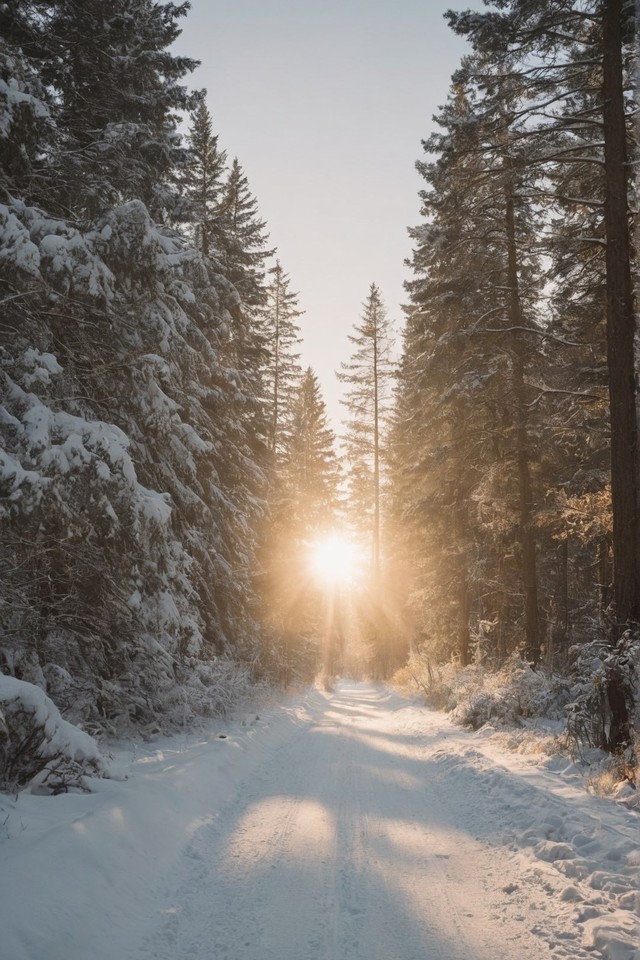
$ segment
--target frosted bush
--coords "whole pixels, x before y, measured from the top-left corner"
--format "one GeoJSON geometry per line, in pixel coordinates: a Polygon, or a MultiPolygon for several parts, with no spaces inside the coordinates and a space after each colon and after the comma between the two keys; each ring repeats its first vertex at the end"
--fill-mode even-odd
{"type": "Polygon", "coordinates": [[[523,719],[543,716],[552,719],[564,718],[564,707],[570,699],[569,683],[560,678],[532,670],[528,663],[517,657],[510,658],[498,672],[491,672],[481,665],[475,664],[462,668],[453,663],[443,666],[433,667],[419,654],[413,653],[406,668],[396,676],[395,681],[407,689],[422,690],[429,705],[449,711],[454,721],[477,729],[486,723],[512,725],[521,723],[523,719]]]}
{"type": "Polygon", "coordinates": [[[60,793],[72,788],[87,789],[85,776],[109,776],[108,766],[93,738],[62,718],[57,708],[41,689],[33,684],[0,674],[0,791],[12,792],[27,788],[32,792],[60,793]]]}
{"type": "Polygon", "coordinates": [[[427,703],[432,707],[450,712],[456,708],[460,701],[479,693],[483,687],[486,675],[485,669],[479,665],[471,665],[463,668],[453,662],[447,664],[435,665],[420,651],[412,651],[407,664],[394,675],[393,683],[406,692],[419,692],[423,694],[427,703]]]}
{"type": "Polygon", "coordinates": [[[563,716],[563,709],[569,698],[569,685],[559,677],[549,676],[541,671],[534,671],[526,661],[513,657],[496,673],[483,672],[481,689],[462,690],[452,714],[456,721],[477,729],[486,723],[516,725],[529,718],[543,717],[557,720],[563,716]]]}
{"type": "Polygon", "coordinates": [[[632,740],[621,759],[627,776],[630,780],[638,766],[638,754],[640,750],[640,639],[628,631],[621,638],[614,649],[602,639],[572,649],[573,659],[573,681],[570,692],[570,701],[567,706],[568,734],[574,753],[580,754],[585,747],[607,748],[609,739],[611,718],[607,692],[611,677],[615,677],[627,701],[632,740]]]}
{"type": "Polygon", "coordinates": [[[195,658],[187,659],[177,668],[175,680],[156,691],[156,697],[141,707],[135,721],[135,729],[143,733],[147,730],[168,732],[177,728],[197,725],[210,718],[226,714],[249,699],[255,699],[261,688],[252,678],[249,666],[224,657],[204,662],[195,658]]]}

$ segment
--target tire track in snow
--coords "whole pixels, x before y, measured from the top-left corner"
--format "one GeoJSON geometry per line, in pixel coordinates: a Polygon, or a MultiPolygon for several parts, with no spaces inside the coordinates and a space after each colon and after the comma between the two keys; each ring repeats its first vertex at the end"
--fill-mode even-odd
{"type": "Polygon", "coordinates": [[[158,894],[161,904],[155,927],[136,960],[473,960],[538,960],[549,955],[548,947],[529,932],[528,913],[501,890],[514,864],[510,852],[495,849],[470,834],[459,817],[461,799],[449,796],[459,781],[439,777],[424,736],[402,729],[386,692],[365,685],[343,684],[295,740],[266,756],[260,773],[238,791],[236,801],[196,831],[173,877],[165,878],[158,894]]]}

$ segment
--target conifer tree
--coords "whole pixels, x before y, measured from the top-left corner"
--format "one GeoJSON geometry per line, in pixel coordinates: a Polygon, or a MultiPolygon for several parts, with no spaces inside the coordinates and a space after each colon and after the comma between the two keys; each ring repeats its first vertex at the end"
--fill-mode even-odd
{"type": "MultiPolygon", "coordinates": [[[[635,320],[631,266],[633,251],[630,234],[629,201],[629,136],[625,102],[632,99],[625,91],[636,27],[633,6],[620,1],[590,0],[578,7],[556,0],[544,3],[527,0],[508,0],[485,14],[467,13],[448,15],[455,30],[471,39],[475,49],[518,78],[523,102],[520,113],[525,123],[523,137],[528,143],[547,142],[546,155],[540,155],[539,163],[591,165],[599,169],[603,203],[608,386],[610,397],[611,455],[611,489],[613,524],[614,624],[611,640],[613,647],[624,630],[640,623],[640,485],[639,436],[635,372],[635,320]],[[599,130],[597,141],[584,131],[599,130]]],[[[613,718],[608,745],[615,750],[629,741],[629,692],[622,689],[619,666],[613,666],[609,676],[608,695],[613,718]]],[[[580,206],[584,198],[572,198],[580,206]]],[[[599,198],[587,197],[587,204],[599,198]]]]}
{"type": "Polygon", "coordinates": [[[381,473],[383,430],[390,407],[390,389],[393,373],[391,324],[378,287],[372,282],[367,298],[363,304],[360,322],[354,325],[354,332],[348,336],[354,347],[350,360],[342,363],[337,375],[339,380],[347,385],[346,398],[343,402],[348,412],[344,441],[353,494],[352,510],[357,504],[358,511],[370,518],[372,569],[375,580],[380,574],[381,538],[381,473]]]}
{"type": "Polygon", "coordinates": [[[309,367],[302,377],[293,397],[290,424],[284,448],[280,455],[272,491],[268,539],[264,546],[263,561],[266,574],[264,601],[267,622],[273,630],[278,672],[285,677],[295,671],[315,669],[324,625],[324,599],[310,571],[310,558],[314,543],[329,534],[337,523],[339,467],[334,447],[335,437],[330,427],[318,380],[309,367]]]}
{"type": "MultiPolygon", "coordinates": [[[[267,247],[268,237],[265,222],[260,218],[256,199],[250,191],[247,178],[236,157],[232,163],[223,186],[220,213],[223,231],[219,256],[227,278],[233,285],[240,299],[233,312],[230,333],[223,347],[230,364],[237,369],[256,397],[264,398],[264,376],[269,362],[270,350],[269,334],[265,327],[263,313],[267,300],[266,262],[275,252],[267,247]]],[[[249,414],[253,422],[253,432],[263,445],[269,433],[264,417],[268,414],[265,403],[260,410],[254,408],[249,414]]]]}
{"type": "Polygon", "coordinates": [[[223,259],[226,273],[240,295],[244,308],[252,312],[264,305],[266,292],[265,261],[274,255],[274,250],[267,248],[268,238],[265,223],[259,216],[256,198],[251,193],[247,177],[237,158],[234,158],[223,186],[222,199],[222,208],[226,230],[226,241],[223,259]]]}
{"type": "Polygon", "coordinates": [[[298,305],[298,294],[292,291],[289,275],[285,273],[278,260],[275,266],[269,270],[270,281],[267,288],[266,303],[262,314],[264,335],[268,356],[264,379],[265,394],[269,419],[268,436],[268,445],[273,454],[279,456],[285,448],[288,439],[293,400],[301,374],[296,348],[300,341],[300,333],[297,321],[303,314],[298,305]]]}
{"type": "Polygon", "coordinates": [[[523,170],[512,125],[513,102],[504,97],[495,116],[489,112],[470,76],[469,58],[455,76],[449,100],[437,118],[443,132],[434,135],[424,146],[436,160],[417,164],[428,185],[421,195],[427,223],[411,232],[417,243],[412,262],[416,277],[409,285],[412,302],[407,329],[394,436],[395,488],[407,491],[406,513],[426,523],[430,543],[417,552],[417,571],[438,555],[430,574],[439,586],[432,595],[430,610],[440,612],[439,636],[456,635],[458,652],[464,664],[470,656],[470,619],[498,622],[498,653],[505,655],[504,626],[522,615],[496,596],[494,610],[486,609],[492,583],[503,582],[505,574],[490,576],[476,592],[484,597],[482,611],[472,605],[472,561],[480,536],[485,542],[481,555],[486,573],[506,552],[518,558],[519,580],[501,591],[505,599],[521,591],[526,654],[534,663],[541,655],[532,473],[535,425],[532,421],[526,382],[535,372],[541,335],[535,310],[540,271],[535,253],[535,212],[527,198],[534,184],[529,173],[523,170]],[[413,452],[405,459],[397,452],[413,442],[413,452]],[[515,552],[502,541],[505,534],[516,542],[515,552]],[[455,630],[446,629],[447,616],[456,623],[455,630]],[[492,525],[478,520],[495,513],[492,525]],[[487,504],[479,517],[475,504],[487,504]]]}
{"type": "Polygon", "coordinates": [[[188,12],[188,4],[163,4],[150,0],[89,0],[81,5],[72,0],[57,0],[51,3],[35,0],[27,5],[13,3],[3,5],[2,33],[25,48],[49,95],[49,113],[58,130],[58,149],[37,157],[37,177],[32,178],[31,189],[46,209],[56,203],[60,216],[72,211],[75,216],[91,221],[119,201],[140,198],[158,220],[171,215],[178,198],[172,183],[182,152],[177,130],[179,112],[192,110],[195,100],[181,81],[195,66],[197,61],[173,54],[169,49],[180,33],[179,21],[188,12]]]}
{"type": "Polygon", "coordinates": [[[0,96],[0,151],[9,159],[24,156],[23,170],[8,162],[0,205],[0,294],[4,302],[0,340],[3,352],[0,474],[2,537],[0,555],[3,585],[1,668],[44,686],[77,718],[107,726],[166,717],[171,725],[218,708],[224,664],[219,655],[256,659],[258,654],[251,577],[257,516],[264,511],[264,479],[249,411],[260,403],[250,383],[226,363],[221,348],[240,297],[215,263],[154,217],[174,216],[177,198],[173,187],[180,159],[173,111],[193,103],[178,81],[193,63],[166,50],[177,34],[176,22],[188,8],[144,0],[80,5],[64,0],[43,4],[5,4],[0,13],[10,41],[0,42],[3,76],[10,97],[0,96]],[[121,85],[106,78],[107,61],[121,85]]]}
{"type": "Polygon", "coordinates": [[[355,323],[349,338],[354,348],[349,360],[342,363],[337,375],[339,380],[346,384],[344,404],[348,415],[343,436],[347,478],[347,508],[358,537],[369,547],[371,564],[368,582],[368,601],[359,608],[358,619],[361,636],[369,650],[369,666],[375,676],[388,677],[394,657],[390,648],[392,637],[386,614],[386,582],[388,570],[382,571],[382,533],[384,529],[382,506],[383,486],[383,445],[390,405],[393,372],[391,325],[379,288],[373,282],[362,306],[360,321],[355,323]]]}
{"type": "Polygon", "coordinates": [[[218,136],[214,134],[211,116],[203,97],[194,111],[187,141],[189,153],[182,174],[182,184],[188,203],[188,220],[195,244],[205,257],[213,256],[223,260],[226,247],[223,189],[222,183],[226,165],[226,153],[218,148],[218,136]]]}
{"type": "Polygon", "coordinates": [[[310,366],[302,376],[293,400],[289,435],[279,471],[288,521],[302,540],[309,540],[332,527],[336,521],[336,508],[338,493],[339,470],[335,450],[335,435],[330,427],[318,380],[310,366]]]}

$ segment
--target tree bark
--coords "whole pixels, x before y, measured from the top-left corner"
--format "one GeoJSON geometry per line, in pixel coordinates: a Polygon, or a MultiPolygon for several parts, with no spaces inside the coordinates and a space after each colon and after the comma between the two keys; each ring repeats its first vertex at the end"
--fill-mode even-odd
{"type": "Polygon", "coordinates": [[[561,616],[560,625],[561,631],[560,635],[562,639],[563,645],[566,648],[569,632],[569,540],[565,537],[560,546],[560,618],[561,616]]]}
{"type": "Polygon", "coordinates": [[[469,627],[470,606],[469,583],[466,555],[462,554],[460,559],[461,561],[461,568],[459,572],[459,616],[458,639],[458,649],[461,667],[469,666],[471,659],[470,625],[469,627]]]}
{"type": "MultiPolygon", "coordinates": [[[[603,95],[605,186],[604,211],[606,242],[607,338],[611,436],[611,473],[613,532],[614,626],[611,642],[614,647],[625,628],[637,628],[640,621],[640,525],[638,463],[638,432],[635,378],[635,325],[627,185],[627,149],[624,107],[622,51],[622,0],[605,0],[602,7],[603,55],[602,91],[603,95]]],[[[630,742],[630,724],[623,679],[614,665],[607,674],[607,693],[611,717],[608,746],[612,752],[624,748],[630,742]]]]}
{"type": "Polygon", "coordinates": [[[373,359],[374,418],[374,518],[373,541],[373,577],[376,590],[379,586],[380,564],[380,477],[379,446],[379,381],[378,358],[378,322],[377,309],[375,309],[374,318],[373,359]]]}
{"type": "Polygon", "coordinates": [[[600,608],[603,618],[608,610],[610,602],[611,571],[610,570],[610,545],[607,537],[603,536],[600,540],[598,548],[598,565],[599,579],[600,601],[600,608]]]}
{"type": "Polygon", "coordinates": [[[616,631],[618,635],[627,625],[640,623],[640,515],[638,507],[638,432],[634,361],[635,316],[630,261],[629,215],[627,189],[627,157],[623,91],[621,22],[622,16],[622,0],[608,0],[603,6],[603,38],[604,46],[603,69],[605,187],[604,213],[606,233],[607,344],[610,404],[614,593],[616,631]]]}
{"type": "MultiPolygon", "coordinates": [[[[528,661],[537,664],[540,659],[540,641],[536,557],[536,544],[532,524],[532,501],[524,374],[524,352],[521,338],[516,330],[513,337],[512,382],[515,405],[516,435],[516,453],[518,480],[520,557],[525,619],[525,655],[528,661]]],[[[509,313],[511,326],[521,328],[524,324],[520,300],[513,192],[509,184],[506,193],[506,226],[508,257],[508,283],[510,291],[509,313]]]]}
{"type": "Polygon", "coordinates": [[[468,546],[470,537],[468,505],[462,490],[458,489],[454,505],[455,515],[454,538],[457,549],[458,613],[458,650],[461,666],[468,666],[471,660],[471,647],[470,620],[471,605],[469,575],[469,555],[468,546]]]}

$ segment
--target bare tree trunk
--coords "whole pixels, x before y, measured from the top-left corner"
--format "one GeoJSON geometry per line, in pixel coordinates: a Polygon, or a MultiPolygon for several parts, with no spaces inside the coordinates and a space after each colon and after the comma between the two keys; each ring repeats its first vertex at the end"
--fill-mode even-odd
{"type": "Polygon", "coordinates": [[[470,662],[471,644],[469,618],[470,614],[470,603],[468,569],[467,570],[466,556],[462,555],[462,568],[459,575],[459,618],[458,641],[458,649],[461,666],[467,666],[470,662]]]}
{"type": "Polygon", "coordinates": [[[455,514],[455,540],[459,550],[457,558],[458,576],[458,652],[462,666],[467,666],[471,660],[470,610],[469,555],[468,551],[469,535],[469,520],[468,505],[462,493],[458,492],[454,506],[455,514]]]}
{"type": "Polygon", "coordinates": [[[375,334],[373,342],[373,377],[374,399],[374,519],[373,542],[373,563],[374,585],[378,587],[380,568],[380,474],[379,451],[379,388],[378,365],[378,346],[377,313],[376,311],[375,324],[375,334]]]}
{"type": "MultiPolygon", "coordinates": [[[[519,532],[522,585],[524,595],[525,629],[525,657],[536,665],[540,658],[540,642],[536,558],[536,546],[532,523],[532,500],[524,375],[524,353],[521,337],[516,329],[513,336],[512,380],[515,405],[516,429],[516,449],[519,501],[519,532]]],[[[518,328],[524,326],[520,300],[513,192],[509,185],[506,196],[506,225],[508,256],[508,280],[510,291],[510,321],[512,326],[518,328]]]]}
{"type": "Polygon", "coordinates": [[[598,568],[601,615],[605,615],[610,603],[611,585],[610,552],[610,545],[607,537],[603,536],[600,541],[598,549],[598,568]]]}
{"type": "Polygon", "coordinates": [[[560,602],[559,606],[560,622],[560,635],[566,648],[569,630],[569,542],[567,537],[562,542],[560,548],[560,602]]]}
{"type": "MultiPolygon", "coordinates": [[[[614,645],[625,628],[640,624],[640,527],[638,461],[638,432],[634,361],[635,316],[630,263],[631,258],[627,185],[627,150],[624,108],[622,54],[622,0],[607,0],[603,5],[603,74],[605,191],[604,214],[606,234],[607,346],[610,403],[614,594],[615,626],[612,641],[614,645]]],[[[616,750],[628,743],[630,736],[628,709],[619,674],[613,670],[608,677],[608,697],[612,716],[609,749],[616,750]]]]}

